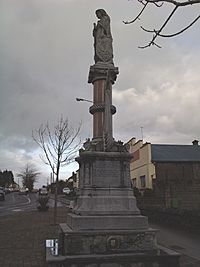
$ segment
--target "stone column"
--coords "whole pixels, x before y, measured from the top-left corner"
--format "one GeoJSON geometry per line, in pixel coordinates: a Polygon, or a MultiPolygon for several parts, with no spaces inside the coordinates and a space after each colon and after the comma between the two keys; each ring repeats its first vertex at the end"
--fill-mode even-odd
{"type": "Polygon", "coordinates": [[[106,131],[108,135],[112,138],[112,115],[116,113],[116,108],[112,104],[112,85],[116,80],[118,72],[118,68],[111,65],[104,65],[96,64],[90,67],[88,82],[93,84],[93,104],[90,108],[90,112],[93,116],[93,139],[102,139],[106,131]],[[106,94],[105,90],[109,90],[110,96],[110,102],[109,114],[105,117],[106,105],[106,94]],[[107,124],[107,129],[105,128],[107,124]]]}

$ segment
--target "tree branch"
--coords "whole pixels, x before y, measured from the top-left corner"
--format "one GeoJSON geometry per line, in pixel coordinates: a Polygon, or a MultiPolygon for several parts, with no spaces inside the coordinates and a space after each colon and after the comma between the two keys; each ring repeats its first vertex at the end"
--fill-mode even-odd
{"type": "Polygon", "coordinates": [[[189,0],[183,1],[167,0],[144,0],[147,2],[151,4],[160,3],[160,2],[165,3],[163,2],[167,3],[172,4],[175,6],[186,6],[190,5],[199,4],[200,2],[200,0],[189,0]]]}
{"type": "Polygon", "coordinates": [[[188,26],[176,33],[167,35],[163,34],[159,34],[160,37],[173,37],[178,35],[182,33],[191,27],[200,17],[200,14],[196,19],[191,22],[188,26]]]}
{"type": "Polygon", "coordinates": [[[178,32],[171,34],[162,34],[163,30],[171,19],[175,12],[179,7],[184,7],[193,5],[198,4],[200,4],[200,0],[188,0],[184,1],[168,0],[138,0],[139,3],[143,5],[142,9],[136,17],[131,21],[122,21],[126,24],[130,24],[133,23],[138,19],[140,19],[141,14],[142,14],[147,6],[148,5],[153,4],[157,7],[161,7],[165,3],[167,3],[175,6],[174,7],[173,9],[159,30],[149,30],[141,26],[141,29],[149,33],[154,33],[154,34],[151,40],[148,44],[143,46],[138,47],[143,49],[152,46],[150,45],[154,45],[159,48],[161,48],[162,47],[155,42],[155,41],[157,37],[173,37],[178,35],[181,34],[187,30],[193,25],[195,24],[200,17],[200,15],[189,24],[189,25],[182,29],[178,32]]]}
{"type": "Polygon", "coordinates": [[[67,119],[64,120],[62,116],[52,130],[47,122],[45,126],[41,125],[38,130],[32,133],[33,140],[37,143],[42,150],[47,161],[42,160],[51,167],[52,171],[58,179],[61,165],[68,164],[68,159],[71,161],[80,147],[81,142],[80,141],[76,143],[76,141],[80,132],[81,126],[81,122],[75,132],[70,126],[67,119]],[[55,165],[55,170],[53,169],[55,165]]]}
{"type": "Polygon", "coordinates": [[[140,15],[142,14],[146,7],[148,3],[147,1],[144,5],[144,6],[137,16],[131,21],[123,21],[124,24],[129,24],[133,23],[137,20],[139,19],[140,21],[140,15]]]}
{"type": "MultiPolygon", "coordinates": [[[[155,34],[154,36],[153,34],[153,37],[148,46],[155,45],[160,48],[161,48],[160,46],[155,43],[155,40],[160,33],[167,24],[171,18],[174,14],[178,7],[177,5],[176,5],[168,17],[163,24],[159,30],[154,30],[155,34]]],[[[145,30],[146,31],[150,32],[151,31],[145,30]]],[[[144,46],[143,48],[145,48],[144,46]]]]}

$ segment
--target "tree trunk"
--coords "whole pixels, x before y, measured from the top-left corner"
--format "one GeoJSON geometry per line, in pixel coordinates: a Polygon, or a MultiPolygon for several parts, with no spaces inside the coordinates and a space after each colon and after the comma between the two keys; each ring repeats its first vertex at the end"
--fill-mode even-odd
{"type": "Polygon", "coordinates": [[[54,225],[58,224],[57,223],[57,206],[58,192],[58,176],[56,176],[56,184],[54,196],[54,225]]]}

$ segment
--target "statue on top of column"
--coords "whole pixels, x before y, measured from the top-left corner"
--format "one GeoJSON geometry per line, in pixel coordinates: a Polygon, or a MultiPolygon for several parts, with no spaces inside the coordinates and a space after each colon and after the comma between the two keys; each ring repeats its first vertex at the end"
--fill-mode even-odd
{"type": "Polygon", "coordinates": [[[110,64],[114,65],[113,60],[113,52],[112,41],[113,41],[110,28],[110,18],[104,9],[100,9],[96,10],[96,15],[99,20],[98,19],[97,25],[95,22],[94,25],[93,33],[94,39],[94,52],[95,52],[94,56],[95,64],[98,63],[110,64]]]}

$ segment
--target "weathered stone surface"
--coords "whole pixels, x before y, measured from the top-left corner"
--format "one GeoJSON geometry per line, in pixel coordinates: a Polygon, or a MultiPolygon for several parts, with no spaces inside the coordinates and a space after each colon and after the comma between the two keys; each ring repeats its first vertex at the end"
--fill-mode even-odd
{"type": "Polygon", "coordinates": [[[137,207],[135,198],[131,190],[125,189],[121,190],[114,188],[106,188],[96,189],[94,193],[90,188],[86,189],[86,188],[82,190],[80,195],[75,202],[73,206],[74,206],[73,211],[75,214],[86,215],[136,215],[141,214],[137,207]]]}
{"type": "Polygon", "coordinates": [[[147,217],[139,215],[115,215],[111,216],[93,215],[79,215],[71,213],[70,215],[69,213],[67,220],[67,224],[74,230],[92,230],[90,231],[97,230],[101,230],[106,229],[104,230],[115,229],[129,229],[142,230],[140,229],[147,230],[148,228],[148,222],[147,217]]]}
{"type": "Polygon", "coordinates": [[[61,224],[61,229],[63,241],[64,246],[58,249],[65,255],[79,255],[108,254],[118,253],[137,252],[149,252],[155,254],[157,250],[156,243],[155,235],[155,231],[151,230],[127,230],[109,230],[79,231],[73,231],[69,228],[67,224],[61,224]]]}
{"type": "Polygon", "coordinates": [[[110,24],[110,18],[104,9],[99,9],[95,12],[98,19],[99,19],[97,23],[94,23],[93,33],[94,39],[94,49],[95,53],[94,57],[95,63],[106,63],[113,64],[113,52],[112,41],[113,41],[111,33],[110,24]]]}
{"type": "Polygon", "coordinates": [[[108,188],[112,187],[123,188],[131,188],[130,175],[130,169],[129,165],[131,157],[129,153],[109,152],[84,151],[80,153],[80,157],[76,159],[78,160],[80,167],[80,189],[84,188],[89,186],[95,188],[93,189],[100,188],[108,188]]]}
{"type": "Polygon", "coordinates": [[[117,78],[118,73],[119,75],[119,71],[118,67],[115,67],[112,65],[100,63],[90,66],[89,76],[88,79],[88,83],[93,83],[97,80],[106,80],[108,71],[109,68],[110,77],[110,80],[113,85],[117,78]]]}
{"type": "MultiPolygon", "coordinates": [[[[129,164],[131,157],[129,153],[125,152],[112,152],[90,151],[91,147],[90,146],[89,150],[81,151],[78,160],[80,167],[80,188],[78,192],[78,196],[72,212],[75,214],[83,216],[100,215],[102,220],[102,215],[108,216],[109,215],[125,216],[132,215],[139,215],[140,213],[136,205],[136,200],[133,194],[133,190],[131,189],[130,178],[130,171],[129,164]]],[[[126,229],[134,226],[128,226],[125,218],[119,219],[120,227],[126,229]]],[[[148,228],[147,221],[144,217],[136,218],[136,221],[140,220],[140,224],[148,228]],[[144,223],[141,223],[143,219],[144,223]]],[[[112,217],[113,225],[116,218],[112,217]]],[[[77,219],[70,215],[72,219],[70,220],[75,220],[77,219]]],[[[83,223],[85,226],[85,217],[83,223]]],[[[133,218],[128,220],[132,222],[133,218]]],[[[106,217],[105,222],[109,219],[106,217]]],[[[93,225],[93,229],[95,229],[95,225],[93,225]]],[[[105,229],[109,229],[107,225],[105,229]]]]}
{"type": "Polygon", "coordinates": [[[68,255],[64,256],[54,257],[50,255],[49,251],[47,251],[47,258],[49,263],[48,266],[53,267],[112,267],[173,267],[180,267],[179,260],[180,254],[168,249],[159,246],[159,250],[157,254],[145,252],[133,253],[124,253],[102,254],[103,255],[98,254],[94,254],[89,256],[87,255],[68,255]]]}

